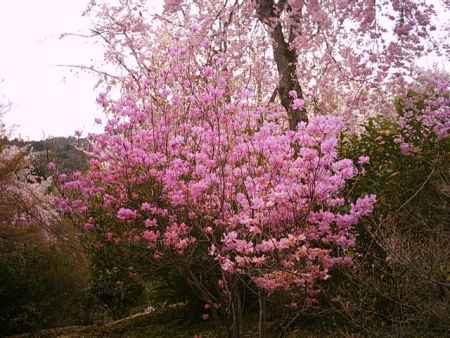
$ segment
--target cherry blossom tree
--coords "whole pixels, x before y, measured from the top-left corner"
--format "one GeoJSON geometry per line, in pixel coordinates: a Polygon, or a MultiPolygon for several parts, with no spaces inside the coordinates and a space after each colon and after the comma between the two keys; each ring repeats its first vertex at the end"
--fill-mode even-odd
{"type": "MultiPolygon", "coordinates": [[[[57,214],[51,205],[51,197],[47,195],[48,182],[41,182],[31,174],[31,157],[29,153],[29,149],[10,145],[7,144],[7,130],[0,119],[0,247],[5,243],[9,244],[27,240],[33,236],[42,238],[49,237],[50,231],[50,227],[57,218],[57,214]]],[[[9,104],[3,104],[3,113],[8,110],[9,104]]],[[[2,107],[1,102],[0,105],[0,114],[2,107]]]]}
{"type": "Polygon", "coordinates": [[[445,20],[449,7],[447,1],[391,0],[378,1],[314,0],[262,0],[184,1],[167,0],[163,14],[152,14],[147,11],[148,2],[144,0],[135,1],[121,0],[114,5],[100,4],[92,5],[88,11],[97,18],[93,33],[107,45],[106,61],[119,65],[126,73],[132,73],[136,80],[151,70],[152,60],[148,59],[152,39],[166,35],[189,40],[198,46],[196,53],[198,62],[207,63],[215,56],[220,55],[230,70],[239,74],[241,83],[255,92],[259,100],[266,102],[279,101],[287,111],[291,129],[295,128],[299,121],[306,121],[309,115],[334,113],[350,120],[372,113],[383,104],[388,81],[403,79],[414,74],[415,64],[418,57],[432,53],[445,58],[449,58],[448,29],[445,20]],[[291,91],[296,91],[296,105],[292,103],[291,91]]]}

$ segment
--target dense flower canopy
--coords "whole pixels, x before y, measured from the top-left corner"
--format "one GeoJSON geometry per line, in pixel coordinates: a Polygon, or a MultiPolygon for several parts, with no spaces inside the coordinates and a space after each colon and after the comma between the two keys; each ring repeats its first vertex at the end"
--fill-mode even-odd
{"type": "Polygon", "coordinates": [[[445,52],[446,46],[431,39],[434,23],[434,6],[422,1],[386,1],[382,3],[363,1],[166,1],[164,14],[149,14],[144,0],[118,1],[117,5],[93,3],[89,11],[96,19],[93,34],[106,44],[105,62],[119,70],[115,73],[89,67],[100,75],[98,103],[104,108],[107,116],[104,134],[91,135],[90,168],[86,173],[59,177],[58,182],[64,197],[58,202],[61,211],[78,217],[89,237],[102,245],[123,245],[145,247],[150,264],[169,266],[183,273],[205,303],[235,307],[240,283],[265,294],[284,293],[291,305],[304,306],[313,303],[322,283],[332,275],[333,268],[352,265],[355,241],[355,226],[373,210],[377,198],[371,194],[349,201],[344,194],[347,183],[363,173],[371,159],[361,154],[357,163],[338,157],[337,148],[342,130],[350,125],[353,119],[374,109],[385,96],[376,97],[388,84],[387,79],[406,74],[415,58],[428,51],[445,52]]]}
{"type": "Polygon", "coordinates": [[[108,85],[128,75],[131,86],[137,86],[147,78],[151,80],[154,69],[162,66],[156,62],[155,52],[162,53],[169,49],[180,56],[179,62],[186,62],[186,56],[197,65],[212,65],[213,58],[219,58],[233,77],[235,85],[247,88],[255,93],[255,99],[265,103],[278,100],[288,112],[292,127],[312,114],[337,114],[349,120],[371,113],[385,105],[384,96],[389,81],[412,76],[417,57],[431,54],[449,57],[448,30],[444,17],[448,14],[449,6],[446,1],[391,0],[387,1],[301,1],[245,0],[227,1],[166,1],[164,14],[150,14],[145,0],[117,1],[116,5],[98,2],[89,9],[96,18],[94,34],[107,44],[106,59],[126,72],[119,74],[110,74],[108,85]],[[298,99],[304,100],[304,106],[293,105],[289,93],[292,89],[298,93],[298,99]]]}
{"type": "MultiPolygon", "coordinates": [[[[203,56],[199,50],[211,48],[203,40],[200,46],[189,40],[167,36],[159,40],[158,48],[149,52],[148,58],[154,61],[152,71],[144,76],[136,89],[134,80],[122,84],[120,97],[115,100],[112,92],[100,95],[98,101],[110,115],[104,134],[91,136],[92,144],[90,169],[86,175],[75,175],[74,179],[64,182],[64,177],[60,178],[64,193],[72,199],[61,201],[60,207],[67,212],[76,212],[86,220],[85,229],[103,235],[109,242],[113,239],[142,243],[148,247],[150,257],[165,264],[175,258],[182,269],[189,270],[190,264],[197,259],[206,260],[219,268],[221,276],[217,282],[225,289],[230,279],[240,275],[250,278],[256,286],[271,292],[278,290],[290,290],[304,300],[311,301],[317,291],[314,283],[328,278],[333,267],[350,264],[354,239],[352,228],[361,218],[371,212],[375,200],[374,196],[363,197],[353,204],[342,195],[346,182],[359,173],[351,160],[338,159],[336,147],[343,124],[338,118],[324,117],[312,118],[309,123],[301,122],[295,130],[290,130],[282,105],[265,105],[250,88],[241,87],[242,75],[233,71],[223,55],[213,55],[204,66],[200,62],[203,56]]],[[[302,102],[295,90],[289,93],[294,109],[301,109],[302,102]]]]}

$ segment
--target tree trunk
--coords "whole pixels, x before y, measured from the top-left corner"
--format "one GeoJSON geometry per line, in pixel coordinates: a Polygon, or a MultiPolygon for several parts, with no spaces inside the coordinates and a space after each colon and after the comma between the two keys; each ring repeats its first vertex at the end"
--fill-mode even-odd
{"type": "Polygon", "coordinates": [[[232,324],[230,338],[240,338],[241,336],[242,313],[242,306],[241,302],[240,293],[238,287],[235,287],[235,290],[233,291],[232,300],[232,324]]]}
{"type": "Polygon", "coordinates": [[[273,0],[256,0],[256,13],[259,20],[269,28],[271,37],[274,56],[279,76],[279,82],[277,88],[281,103],[286,110],[288,115],[290,129],[295,130],[299,122],[308,120],[307,113],[305,108],[294,110],[292,107],[292,99],[289,95],[289,91],[296,91],[298,99],[303,99],[303,93],[297,75],[296,69],[298,56],[295,50],[291,49],[289,44],[286,40],[283,33],[283,27],[279,21],[274,24],[274,19],[279,19],[279,12],[275,11],[276,7],[284,6],[287,1],[280,1],[276,5],[273,0]]]}
{"type": "Polygon", "coordinates": [[[258,294],[259,307],[259,311],[258,330],[259,338],[265,338],[265,332],[266,332],[265,328],[265,324],[266,318],[265,319],[266,311],[266,299],[265,295],[263,291],[259,291],[258,294]]]}

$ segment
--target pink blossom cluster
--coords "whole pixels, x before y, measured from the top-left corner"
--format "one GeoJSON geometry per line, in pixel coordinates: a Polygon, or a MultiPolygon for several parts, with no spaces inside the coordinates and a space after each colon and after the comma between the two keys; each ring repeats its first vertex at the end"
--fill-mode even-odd
{"type": "Polygon", "coordinates": [[[425,73],[419,79],[415,85],[411,85],[406,88],[407,93],[402,96],[404,110],[399,122],[401,129],[401,134],[394,141],[399,144],[401,153],[408,156],[417,154],[422,152],[422,144],[425,139],[431,140],[434,139],[438,142],[448,139],[450,135],[450,80],[447,76],[434,73],[434,75],[425,73]]]}
{"type": "MultiPolygon", "coordinates": [[[[121,70],[114,74],[104,73],[98,102],[107,114],[104,134],[89,136],[92,142],[90,168],[86,174],[59,178],[58,182],[65,196],[58,202],[62,211],[82,218],[91,234],[100,233],[114,239],[114,243],[123,242],[145,246],[153,263],[172,264],[178,269],[188,271],[195,262],[215,267],[222,274],[216,284],[225,294],[232,279],[246,276],[258,287],[270,292],[285,291],[294,296],[311,300],[317,295],[318,281],[329,279],[334,268],[351,265],[355,240],[354,226],[372,212],[375,196],[365,196],[356,201],[346,200],[344,192],[345,185],[359,174],[354,162],[337,156],[338,139],[344,126],[341,119],[329,117],[313,117],[315,112],[341,115],[371,107],[371,99],[357,93],[375,93],[377,84],[397,70],[406,70],[409,63],[427,47],[433,6],[417,1],[389,1],[390,6],[382,6],[378,15],[375,3],[364,1],[290,1],[276,8],[284,14],[269,22],[271,29],[282,23],[284,31],[292,31],[289,50],[298,53],[297,76],[305,83],[301,97],[295,90],[289,93],[293,110],[307,109],[311,120],[289,131],[286,112],[277,100],[271,100],[272,93],[277,91],[278,75],[270,50],[271,42],[266,31],[254,23],[256,1],[166,1],[164,19],[148,15],[144,0],[129,0],[126,6],[97,6],[95,31],[108,41],[105,61],[121,70]],[[390,14],[394,23],[402,16],[404,24],[395,26],[395,39],[386,44],[388,31],[382,27],[390,14]],[[370,48],[378,41],[378,48],[370,48]]],[[[439,131],[445,133],[445,118],[439,118],[439,131]]],[[[359,165],[369,164],[369,157],[361,156],[359,165]]],[[[204,299],[210,303],[218,303],[213,299],[204,299]]]]}
{"type": "Polygon", "coordinates": [[[355,239],[354,226],[373,210],[375,196],[364,197],[351,204],[342,193],[347,182],[359,173],[351,160],[337,158],[337,140],[344,125],[338,118],[317,117],[299,125],[296,131],[289,131],[281,110],[256,105],[251,101],[252,93],[236,89],[233,93],[230,74],[217,62],[213,70],[205,66],[197,77],[189,73],[189,67],[162,69],[159,81],[160,105],[140,105],[138,97],[125,96],[117,100],[101,101],[112,113],[103,134],[92,136],[90,170],[84,175],[76,173],[71,180],[61,177],[61,188],[67,198],[60,202],[63,211],[76,214],[87,219],[85,230],[107,232],[107,237],[145,244],[151,258],[161,262],[175,260],[185,266],[199,255],[223,271],[222,284],[235,275],[247,275],[257,286],[269,292],[286,291],[307,299],[313,299],[317,292],[316,281],[328,279],[334,267],[350,265],[355,239]],[[109,215],[110,222],[105,223],[105,215],[109,215]]]}
{"type": "MultiPolygon", "coordinates": [[[[111,74],[98,69],[91,69],[102,75],[101,80],[108,89],[126,80],[128,86],[135,86],[137,81],[143,90],[154,88],[152,73],[155,68],[166,67],[165,56],[166,52],[184,62],[186,55],[192,55],[189,63],[208,60],[217,53],[221,54],[222,62],[235,77],[234,85],[252,89],[257,98],[268,100],[275,89],[279,74],[270,49],[277,46],[270,33],[279,26],[286,33],[285,40],[296,55],[296,70],[302,89],[300,96],[292,100],[294,110],[305,109],[310,113],[345,115],[346,121],[358,122],[358,118],[384,109],[390,98],[386,96],[386,84],[405,75],[409,76],[417,58],[432,52],[448,58],[450,49],[446,39],[439,43],[440,37],[447,36],[449,29],[442,18],[448,15],[447,0],[391,0],[380,2],[363,0],[283,1],[250,0],[240,1],[212,0],[164,0],[164,14],[156,15],[148,10],[153,1],[146,0],[131,0],[115,5],[107,0],[97,0],[89,9],[95,24],[94,30],[101,43],[105,43],[105,61],[120,70],[111,74]],[[258,8],[268,8],[273,15],[265,20],[266,28],[258,20],[258,8]],[[132,79],[123,76],[123,72],[133,73],[132,79]]],[[[215,97],[212,92],[197,98],[207,102],[215,97]]],[[[100,96],[98,102],[105,107],[107,96],[100,96]]],[[[177,63],[171,65],[175,73],[183,64],[177,63]]],[[[205,69],[204,76],[212,69],[205,69]]]]}

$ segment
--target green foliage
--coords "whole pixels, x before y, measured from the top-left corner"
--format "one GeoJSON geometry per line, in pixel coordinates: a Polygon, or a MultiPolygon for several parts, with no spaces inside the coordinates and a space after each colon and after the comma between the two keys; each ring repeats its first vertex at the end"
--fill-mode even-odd
{"type": "MultiPolygon", "coordinates": [[[[357,161],[358,157],[364,154],[370,157],[370,164],[363,167],[365,174],[353,182],[349,191],[353,197],[361,193],[374,192],[377,196],[377,206],[375,215],[378,219],[384,216],[396,214],[401,211],[404,217],[407,213],[405,209],[433,220],[436,215],[436,211],[444,206],[445,196],[440,190],[443,184],[448,183],[449,177],[450,143],[448,139],[441,142],[434,140],[424,140],[420,143],[421,151],[415,155],[403,155],[396,140],[402,132],[401,128],[394,122],[389,119],[381,117],[368,119],[361,134],[348,136],[342,143],[342,154],[357,161]]],[[[421,133],[419,125],[417,133],[421,133]]]]}
{"type": "MultiPolygon", "coordinates": [[[[190,318],[195,320],[201,318],[201,312],[203,305],[198,296],[187,282],[182,272],[175,269],[170,264],[157,266],[151,263],[148,258],[148,250],[138,243],[132,244],[116,243],[107,241],[98,233],[87,234],[89,244],[87,248],[90,258],[90,281],[89,292],[95,302],[105,307],[114,319],[121,318],[130,314],[133,310],[150,306],[157,308],[165,304],[184,303],[189,305],[190,310],[190,318]]],[[[197,268],[204,270],[205,266],[197,268]]]]}
{"type": "Polygon", "coordinates": [[[450,249],[448,242],[450,235],[450,138],[439,139],[420,118],[425,106],[425,97],[410,91],[406,98],[396,98],[397,115],[392,119],[380,116],[369,119],[362,127],[361,133],[357,135],[347,134],[342,141],[341,150],[343,156],[357,161],[360,156],[367,155],[371,162],[360,166],[365,174],[352,182],[347,192],[352,198],[369,192],[377,194],[377,204],[371,219],[358,225],[358,232],[356,268],[350,273],[341,275],[341,285],[336,286],[335,302],[344,318],[356,326],[366,328],[372,325],[393,325],[401,330],[403,326],[412,324],[425,330],[445,331],[449,329],[448,315],[450,311],[450,249]],[[400,150],[402,141],[410,144],[413,151],[406,154],[400,150]],[[404,116],[408,116],[408,127],[404,122],[404,116]]]}
{"type": "Polygon", "coordinates": [[[90,252],[91,279],[90,281],[89,292],[95,299],[106,307],[114,319],[123,317],[129,314],[131,309],[136,306],[145,304],[146,299],[144,294],[145,286],[141,276],[137,270],[133,266],[134,259],[129,255],[133,253],[125,250],[119,246],[108,243],[104,244],[96,243],[95,247],[90,252]]]}

